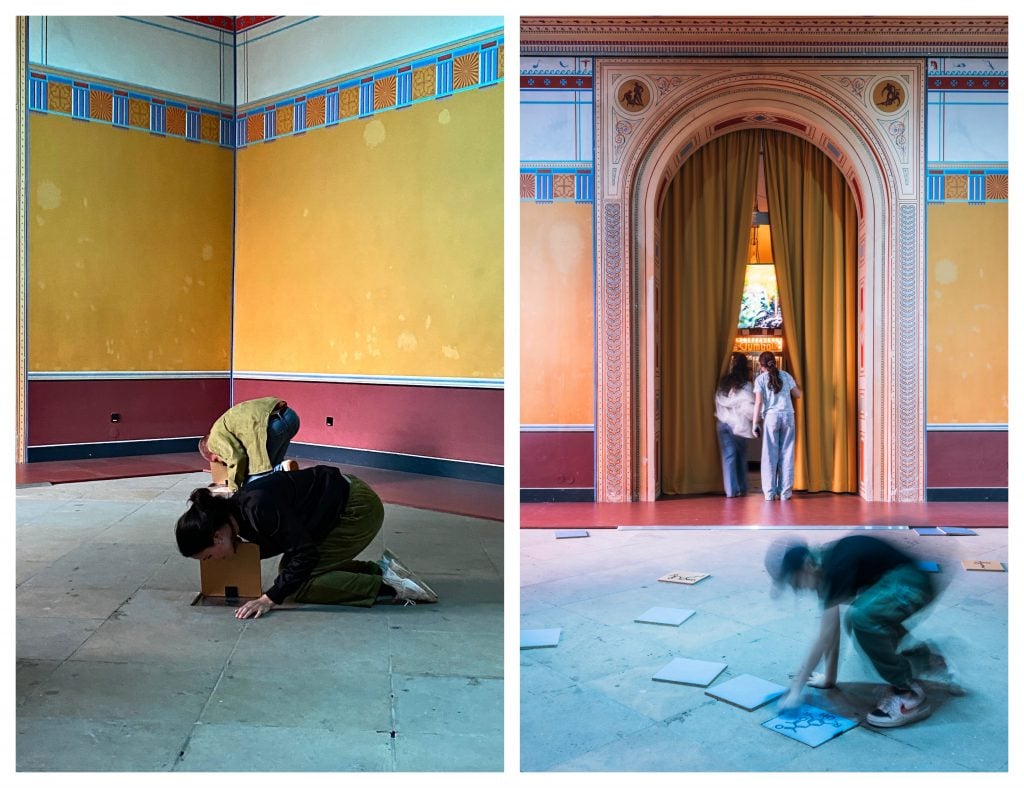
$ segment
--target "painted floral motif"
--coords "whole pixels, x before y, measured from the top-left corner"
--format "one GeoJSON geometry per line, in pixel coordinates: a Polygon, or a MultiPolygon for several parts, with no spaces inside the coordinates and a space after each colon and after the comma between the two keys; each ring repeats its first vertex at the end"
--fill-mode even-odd
{"type": "Polygon", "coordinates": [[[392,75],[380,79],[374,82],[373,100],[374,110],[381,110],[395,106],[397,98],[397,80],[396,76],[392,75]]]}
{"type": "Polygon", "coordinates": [[[294,106],[286,106],[284,107],[279,107],[276,112],[275,131],[275,136],[280,136],[290,134],[294,129],[294,106]]]}
{"type": "Polygon", "coordinates": [[[531,173],[524,173],[520,175],[520,198],[534,198],[536,193],[536,176],[531,173]]]}
{"type": "Polygon", "coordinates": [[[554,199],[572,199],[575,195],[575,177],[571,174],[554,174],[552,178],[553,182],[552,194],[554,199]]]}
{"type": "Polygon", "coordinates": [[[435,66],[428,66],[413,70],[412,85],[413,90],[412,95],[413,100],[429,97],[435,94],[435,66]]]}
{"type": "Polygon", "coordinates": [[[498,47],[498,78],[502,78],[504,75],[504,45],[498,47]]]}
{"type": "Polygon", "coordinates": [[[966,200],[968,197],[968,176],[964,175],[946,175],[945,192],[946,199],[951,199],[955,200],[960,199],[966,200]]]}
{"type": "Polygon", "coordinates": [[[129,108],[128,117],[129,125],[135,127],[148,129],[150,126],[150,105],[148,101],[140,99],[129,99],[129,108]]]}
{"type": "Polygon", "coordinates": [[[683,80],[678,77],[668,78],[663,76],[655,79],[655,85],[659,93],[659,97],[663,97],[668,93],[674,90],[683,84],[683,80]]]}
{"type": "Polygon", "coordinates": [[[61,112],[70,114],[72,110],[72,89],[70,85],[52,82],[48,83],[48,110],[55,112],[61,112]]]}
{"type": "Polygon", "coordinates": [[[90,118],[110,122],[112,121],[112,113],[113,99],[112,94],[105,91],[91,90],[89,104],[90,118]]]}
{"type": "Polygon", "coordinates": [[[894,121],[888,124],[887,131],[900,154],[902,159],[906,161],[906,147],[907,143],[906,126],[903,121],[894,121]]]}
{"type": "Polygon", "coordinates": [[[339,117],[344,118],[358,116],[359,108],[359,88],[355,86],[339,91],[339,117]]]}
{"type": "Polygon", "coordinates": [[[206,114],[200,115],[200,138],[205,141],[212,142],[219,142],[220,136],[220,122],[218,117],[206,114]]]}
{"type": "Polygon", "coordinates": [[[856,96],[862,97],[866,82],[864,78],[860,77],[844,77],[839,80],[839,84],[848,90],[856,96]]]}

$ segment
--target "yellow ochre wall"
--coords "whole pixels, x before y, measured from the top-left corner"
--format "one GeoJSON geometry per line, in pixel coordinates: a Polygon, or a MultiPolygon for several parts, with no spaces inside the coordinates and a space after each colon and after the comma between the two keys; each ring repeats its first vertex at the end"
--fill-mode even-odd
{"type": "Polygon", "coordinates": [[[467,92],[327,128],[250,146],[238,152],[234,368],[244,371],[503,379],[503,93],[501,85],[467,92]]]}
{"type": "Polygon", "coordinates": [[[520,322],[521,384],[521,424],[594,424],[594,342],[593,205],[564,202],[541,204],[522,202],[520,208],[521,234],[521,318],[520,322]]]}
{"type": "Polygon", "coordinates": [[[982,206],[948,203],[928,207],[927,378],[927,421],[931,424],[1008,423],[1007,391],[1008,325],[1008,207],[1006,203],[992,203],[982,206]]]}
{"type": "Polygon", "coordinates": [[[29,134],[28,337],[29,371],[227,371],[230,339],[232,156],[229,150],[49,115],[31,114],[29,134]]]}

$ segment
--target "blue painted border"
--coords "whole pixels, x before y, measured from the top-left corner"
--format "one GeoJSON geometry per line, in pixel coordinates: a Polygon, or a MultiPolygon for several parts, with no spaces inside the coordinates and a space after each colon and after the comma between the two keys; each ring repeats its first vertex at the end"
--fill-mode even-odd
{"type": "Polygon", "coordinates": [[[926,488],[926,502],[1008,502],[1008,487],[996,487],[994,488],[926,488]]]}
{"type": "Polygon", "coordinates": [[[593,503],[595,499],[595,488],[524,488],[520,490],[520,503],[559,503],[572,502],[593,503]]]}
{"type": "Polygon", "coordinates": [[[91,459],[138,456],[189,452],[197,455],[197,470],[202,470],[202,461],[198,454],[198,442],[202,436],[134,441],[119,441],[104,443],[70,444],[28,447],[26,462],[37,462],[91,459]]]}
{"type": "Polygon", "coordinates": [[[504,484],[504,467],[464,461],[441,459],[349,448],[297,443],[292,442],[289,448],[289,455],[296,458],[367,467],[495,484],[504,484]]]}

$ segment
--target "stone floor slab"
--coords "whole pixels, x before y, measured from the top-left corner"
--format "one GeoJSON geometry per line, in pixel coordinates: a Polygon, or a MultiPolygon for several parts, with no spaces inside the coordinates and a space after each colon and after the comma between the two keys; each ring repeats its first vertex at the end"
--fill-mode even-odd
{"type": "Polygon", "coordinates": [[[393,746],[389,731],[380,732],[368,730],[348,733],[341,737],[335,730],[310,727],[288,727],[254,724],[196,724],[183,755],[174,766],[174,771],[199,772],[371,772],[393,771],[394,763],[393,746]]]}
{"type": "Polygon", "coordinates": [[[105,619],[71,618],[52,616],[19,616],[16,621],[16,653],[19,658],[37,660],[64,660],[76,652],[85,641],[97,631],[105,619]]]}
{"type": "Polygon", "coordinates": [[[420,733],[399,733],[394,742],[396,771],[439,772],[503,772],[504,752],[501,739],[493,735],[446,733],[442,734],[420,733]]]}
{"type": "Polygon", "coordinates": [[[200,718],[200,722],[217,725],[256,723],[286,728],[308,727],[334,731],[341,737],[364,730],[390,730],[392,726],[391,678],[386,665],[374,672],[347,672],[342,665],[336,670],[314,669],[281,669],[270,671],[259,668],[231,665],[222,676],[200,718]]]}
{"type": "Polygon", "coordinates": [[[212,669],[199,666],[176,670],[160,664],[112,663],[69,660],[60,665],[47,680],[27,695],[19,710],[19,717],[66,719],[98,719],[114,721],[131,721],[138,720],[192,723],[197,719],[220,675],[220,668],[212,669]]]}
{"type": "Polygon", "coordinates": [[[393,678],[395,701],[395,727],[399,736],[429,734],[483,735],[488,733],[495,739],[501,739],[504,719],[504,690],[502,680],[443,676],[408,676],[397,674],[393,678]]]}
{"type": "Polygon", "coordinates": [[[191,726],[186,723],[63,718],[53,719],[22,718],[17,721],[16,760],[18,771],[35,772],[143,772],[170,771],[191,726]]]}

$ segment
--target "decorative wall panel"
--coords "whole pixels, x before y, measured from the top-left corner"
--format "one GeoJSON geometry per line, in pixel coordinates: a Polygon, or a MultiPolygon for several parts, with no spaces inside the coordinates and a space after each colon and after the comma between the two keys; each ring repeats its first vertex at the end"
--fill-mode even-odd
{"type": "Polygon", "coordinates": [[[653,358],[656,320],[649,296],[656,276],[655,227],[661,188],[697,148],[711,138],[742,128],[776,128],[801,136],[827,152],[852,185],[866,246],[858,278],[863,289],[861,346],[865,361],[858,385],[863,392],[860,442],[865,459],[860,492],[868,500],[923,500],[923,290],[924,124],[925,73],[921,60],[776,61],[613,59],[595,66],[595,149],[598,287],[598,404],[597,409],[598,501],[652,500],[656,493],[654,415],[656,391],[653,364],[639,361],[653,358]]]}

